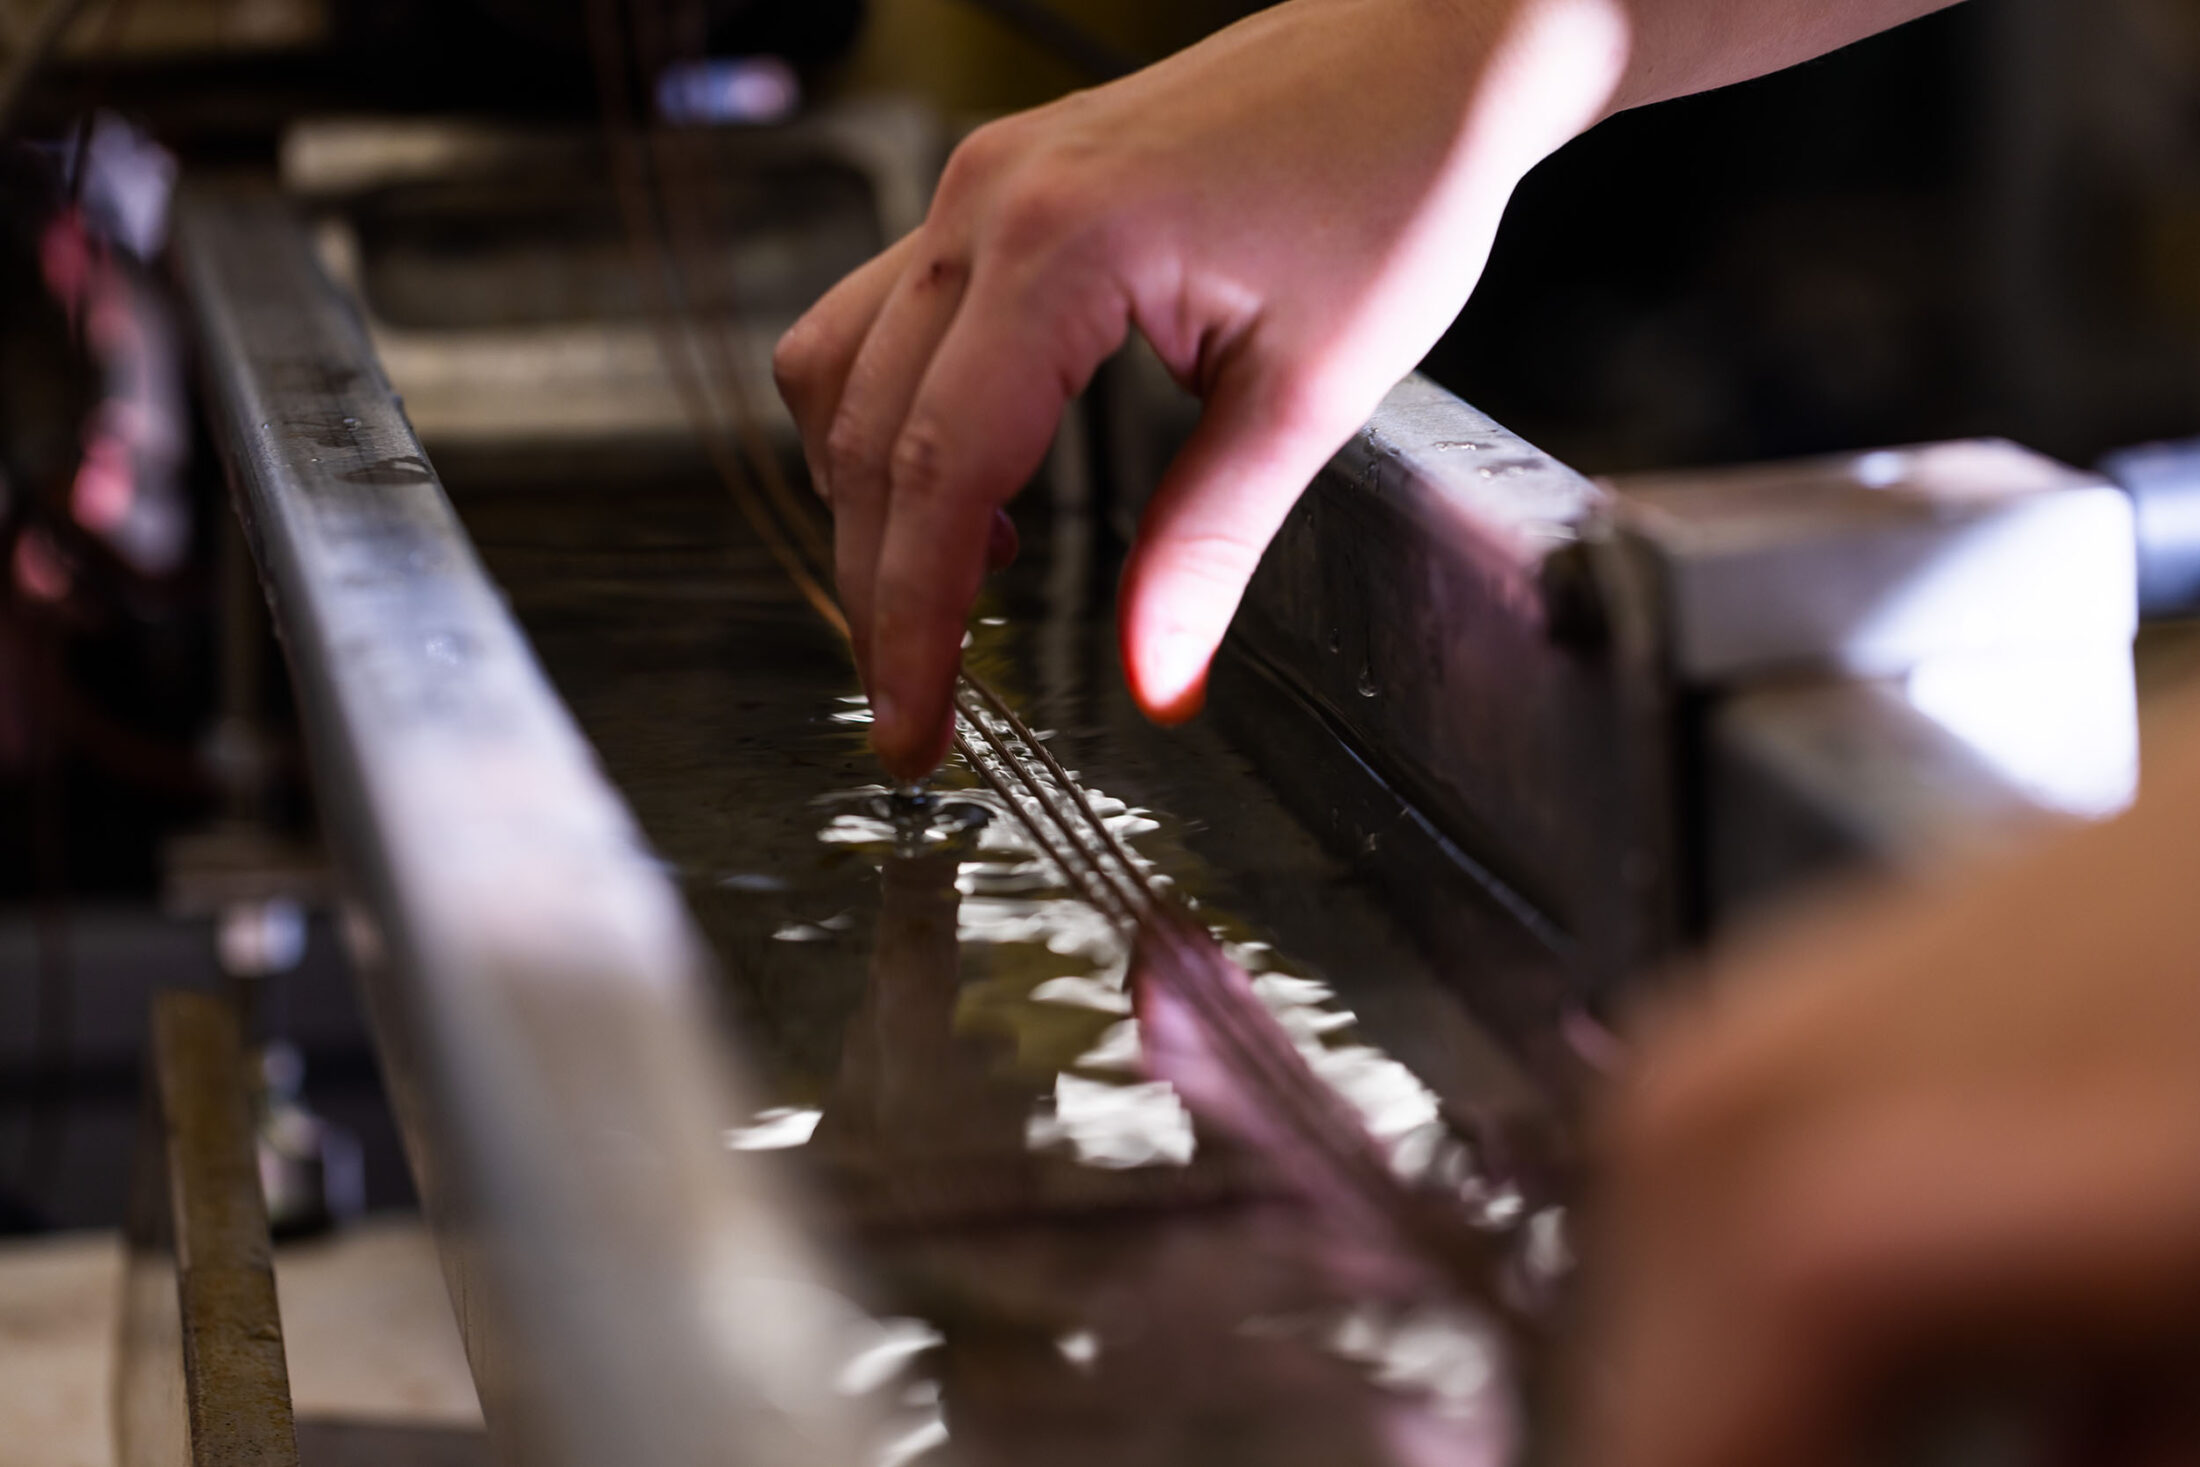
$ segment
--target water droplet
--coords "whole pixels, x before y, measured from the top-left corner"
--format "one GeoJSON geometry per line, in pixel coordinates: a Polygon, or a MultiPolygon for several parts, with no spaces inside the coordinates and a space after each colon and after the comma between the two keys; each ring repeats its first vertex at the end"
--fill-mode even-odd
{"type": "Polygon", "coordinates": [[[787,891],[789,883],[784,879],[774,875],[759,873],[732,873],[719,878],[717,885],[723,889],[749,893],[774,893],[787,891]]]}
{"type": "Polygon", "coordinates": [[[1363,666],[1357,682],[1357,691],[1361,696],[1371,698],[1377,696],[1379,690],[1373,676],[1371,667],[1363,666]]]}
{"type": "Polygon", "coordinates": [[[802,1146],[809,1142],[822,1116],[819,1110],[778,1107],[759,1112],[747,1126],[727,1129],[723,1134],[723,1142],[729,1149],[743,1151],[776,1150],[802,1146]]]}

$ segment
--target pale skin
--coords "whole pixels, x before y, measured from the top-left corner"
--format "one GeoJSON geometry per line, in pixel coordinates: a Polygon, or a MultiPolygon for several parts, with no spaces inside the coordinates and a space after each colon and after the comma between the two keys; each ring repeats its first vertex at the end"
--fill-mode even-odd
{"type": "MultiPolygon", "coordinates": [[[[1210,661],[1260,553],[1303,486],[1467,300],[1513,187],[1547,154],[1613,112],[1770,72],[1939,7],[1946,0],[1290,0],[1136,76],[985,127],[955,153],[927,223],[832,291],[782,342],[776,366],[815,478],[835,511],[837,577],[874,707],[874,747],[897,778],[928,773],[945,751],[962,627],[998,538],[996,515],[1039,465],[1065,404],[1134,327],[1204,405],[1203,423],[1154,496],[1123,577],[1120,638],[1132,692],[1162,722],[1196,712],[1210,661]]],[[[1606,1169],[1588,1256],[1578,1461],[1616,1467],[1832,1461],[1919,1372],[2063,1352],[2058,1366],[2160,1347],[2200,1311],[2200,893],[2200,712],[2157,741],[2173,749],[2137,815],[1963,886],[1849,913],[1730,960],[1697,997],[1646,1022],[1638,1068],[1617,1087],[1599,1135],[1606,1169]]]]}

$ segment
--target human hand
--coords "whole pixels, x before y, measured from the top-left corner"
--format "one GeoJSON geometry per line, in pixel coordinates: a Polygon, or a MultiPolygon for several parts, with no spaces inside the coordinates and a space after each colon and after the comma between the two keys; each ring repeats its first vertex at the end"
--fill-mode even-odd
{"type": "Polygon", "coordinates": [[[1150,716],[1175,721],[1197,710],[1209,663],[1263,549],[1305,484],[1434,342],[1477,280],[1505,202],[1527,168],[1601,115],[1627,58],[1619,0],[1289,0],[1135,76],[981,128],[953,154],[926,223],[830,292],[782,341],[775,364],[816,481],[835,511],[837,583],[874,707],[873,745],[895,776],[921,776],[941,759],[952,732],[951,693],[965,620],[985,569],[992,519],[1039,466],[1065,405],[1135,324],[1181,384],[1204,399],[1204,419],[1153,497],[1124,577],[1120,631],[1132,689],[1150,716]]]}
{"type": "Polygon", "coordinates": [[[1708,988],[1657,1020],[1602,1132],[1606,1188],[1589,1230],[1579,1462],[1597,1467],[1750,1467],[1855,1461],[1877,1431],[1936,1389],[2056,1382],[2122,1440],[2085,1442],[2081,1460],[2191,1460],[2200,1444],[2189,1353],[2200,1334],[2200,716],[2155,741],[2173,752],[2130,817],[2072,835],[1990,877],[1860,910],[1844,906],[1725,963],[1708,988]]]}

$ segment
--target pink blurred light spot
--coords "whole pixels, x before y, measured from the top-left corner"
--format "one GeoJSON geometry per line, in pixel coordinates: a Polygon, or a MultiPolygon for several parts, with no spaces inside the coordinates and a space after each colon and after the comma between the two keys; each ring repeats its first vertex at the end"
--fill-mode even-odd
{"type": "Polygon", "coordinates": [[[49,290],[73,312],[87,289],[94,266],[91,241],[78,215],[72,211],[57,216],[45,227],[40,240],[41,271],[49,290]]]}
{"type": "Polygon", "coordinates": [[[71,510],[75,520],[89,530],[101,533],[112,532],[127,520],[135,504],[137,486],[129,448],[115,435],[102,433],[90,439],[72,487],[71,510]]]}
{"type": "Polygon", "coordinates": [[[32,528],[17,539],[12,569],[19,592],[28,600],[56,604],[67,596],[73,585],[73,574],[43,532],[32,528]]]}

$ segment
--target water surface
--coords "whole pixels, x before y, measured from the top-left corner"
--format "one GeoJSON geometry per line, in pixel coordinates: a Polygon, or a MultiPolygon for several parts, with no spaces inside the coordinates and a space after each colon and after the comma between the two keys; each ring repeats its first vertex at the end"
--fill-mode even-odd
{"type": "MultiPolygon", "coordinates": [[[[1262,1155],[1221,1133],[1143,1069],[1121,938],[1070,891],[1005,811],[915,851],[882,821],[861,693],[844,649],[791,590],[707,479],[638,471],[612,482],[451,485],[464,518],[556,683],[684,892],[725,973],[728,1036],[758,1081],[758,1114],[726,1140],[786,1166],[881,1311],[913,1322],[859,1388],[891,1393],[899,1426],[882,1462],[1325,1464],[1497,1461],[1516,1425],[1486,1316],[1369,1240],[1347,1237],[1262,1155]]],[[[1558,1216],[1537,1212],[1493,1163],[1491,1136],[1537,1098],[1387,918],[1211,728],[1153,731],[1128,706],[1081,525],[1034,515],[1023,560],[979,609],[970,661],[1018,705],[1137,856],[1194,902],[1322,1078],[1345,1096],[1400,1173],[1446,1195],[1537,1275],[1563,1265],[1558,1216]]],[[[944,797],[982,808],[993,799],[955,767],[939,778],[944,797]]]]}

